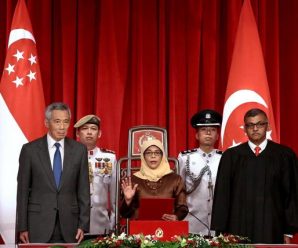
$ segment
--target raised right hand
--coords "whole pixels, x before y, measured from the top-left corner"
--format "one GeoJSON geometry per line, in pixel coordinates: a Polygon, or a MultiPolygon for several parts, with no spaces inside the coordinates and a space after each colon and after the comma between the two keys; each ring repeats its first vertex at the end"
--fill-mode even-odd
{"type": "Polygon", "coordinates": [[[138,184],[136,184],[133,186],[132,187],[131,177],[127,177],[122,180],[121,187],[124,195],[125,201],[127,205],[130,205],[131,202],[136,192],[136,191],[138,184]]]}

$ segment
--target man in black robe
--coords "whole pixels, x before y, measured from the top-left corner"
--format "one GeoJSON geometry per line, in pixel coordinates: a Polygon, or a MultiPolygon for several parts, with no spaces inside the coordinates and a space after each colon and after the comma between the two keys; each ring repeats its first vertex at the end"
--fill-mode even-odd
{"type": "Polygon", "coordinates": [[[251,109],[244,115],[245,131],[250,141],[226,150],[223,155],[220,162],[217,176],[213,206],[211,229],[215,230],[219,233],[226,233],[248,237],[252,243],[281,243],[290,241],[287,234],[292,234],[298,231],[298,183],[297,158],[294,152],[289,148],[266,139],[266,131],[268,131],[268,119],[266,113],[259,109],[251,109]]]}

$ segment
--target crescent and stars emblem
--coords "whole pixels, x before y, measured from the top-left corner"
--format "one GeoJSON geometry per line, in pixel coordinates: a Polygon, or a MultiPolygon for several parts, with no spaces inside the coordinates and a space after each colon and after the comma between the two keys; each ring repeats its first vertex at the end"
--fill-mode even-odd
{"type": "Polygon", "coordinates": [[[162,228],[158,227],[160,228],[157,228],[155,232],[155,236],[158,238],[162,238],[164,235],[164,230],[163,232],[162,228]]]}
{"type": "Polygon", "coordinates": [[[21,28],[17,29],[12,29],[9,35],[8,44],[8,54],[6,62],[7,66],[5,69],[7,71],[6,80],[14,84],[16,88],[18,88],[32,82],[32,80],[37,80],[38,75],[37,74],[37,57],[35,49],[35,45],[36,43],[33,34],[28,30],[21,28]],[[29,40],[33,42],[29,45],[13,48],[12,47],[13,44],[21,40],[29,40]],[[15,50],[15,54],[13,53],[15,50]]]}
{"type": "Polygon", "coordinates": [[[138,153],[142,152],[141,151],[140,148],[142,145],[144,141],[157,139],[154,135],[150,133],[150,131],[146,132],[145,131],[145,135],[144,133],[143,135],[139,137],[138,144],[138,153]]]}
{"type": "MultiPolygon", "coordinates": [[[[224,136],[227,125],[227,123],[232,113],[240,106],[246,103],[252,102],[257,103],[263,106],[268,110],[268,106],[265,100],[259,94],[252,90],[239,90],[230,95],[230,96],[227,100],[224,106],[223,115],[221,135],[221,144],[223,148],[224,142],[224,136]]],[[[271,136],[271,132],[273,131],[269,130],[271,131],[267,131],[267,138],[272,139],[271,136]]],[[[240,143],[237,143],[234,139],[231,145],[232,146],[238,145],[240,143]]]]}
{"type": "Polygon", "coordinates": [[[21,39],[27,39],[31,40],[35,43],[36,43],[33,35],[31,32],[25,29],[12,29],[9,36],[8,47],[8,48],[15,42],[21,39]]]}

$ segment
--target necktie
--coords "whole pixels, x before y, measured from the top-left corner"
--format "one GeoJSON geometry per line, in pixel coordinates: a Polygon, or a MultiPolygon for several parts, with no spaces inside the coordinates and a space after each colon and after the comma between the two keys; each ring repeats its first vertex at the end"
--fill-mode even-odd
{"type": "Polygon", "coordinates": [[[59,143],[55,143],[56,149],[54,156],[53,165],[53,169],[56,185],[58,189],[60,181],[62,170],[62,161],[61,157],[60,148],[59,150],[60,145],[59,143]]]}
{"type": "Polygon", "coordinates": [[[257,146],[255,148],[255,155],[258,156],[260,152],[261,148],[257,146]]]}

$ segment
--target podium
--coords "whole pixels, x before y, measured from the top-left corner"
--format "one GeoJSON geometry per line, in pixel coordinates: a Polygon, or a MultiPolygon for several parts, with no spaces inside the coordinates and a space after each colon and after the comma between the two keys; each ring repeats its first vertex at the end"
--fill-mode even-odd
{"type": "Polygon", "coordinates": [[[297,233],[293,236],[292,243],[294,244],[298,244],[298,233],[297,233]]]}
{"type": "Polygon", "coordinates": [[[183,236],[188,236],[189,232],[188,225],[188,221],[172,221],[152,220],[130,220],[129,223],[128,230],[128,234],[139,234],[141,233],[145,235],[153,235],[159,239],[159,240],[166,241],[170,241],[172,237],[176,235],[183,236]]]}

